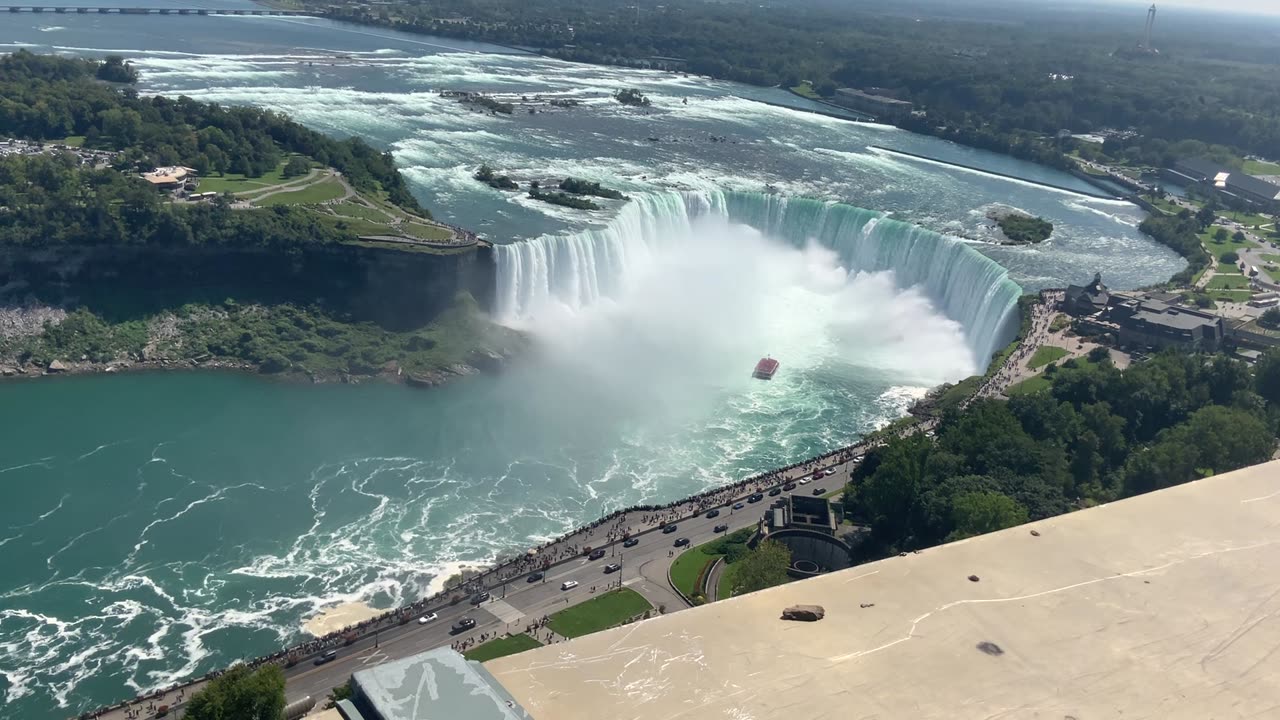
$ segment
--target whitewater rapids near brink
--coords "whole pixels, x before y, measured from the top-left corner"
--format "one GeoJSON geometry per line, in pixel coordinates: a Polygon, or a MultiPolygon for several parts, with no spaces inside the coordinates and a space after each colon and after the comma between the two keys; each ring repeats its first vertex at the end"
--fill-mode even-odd
{"type": "MultiPolygon", "coordinates": [[[[930,386],[975,372],[1007,337],[1018,292],[1084,280],[1103,269],[1110,286],[1129,289],[1167,279],[1183,262],[1136,231],[1143,213],[1127,204],[1041,188],[1026,179],[1087,190],[1077,179],[1048,169],[881,126],[803,112],[817,107],[785,92],[672,74],[566,63],[495,47],[301,18],[59,15],[56,32],[44,15],[6,16],[0,48],[78,55],[122,54],[141,69],[140,93],[186,94],[200,100],[270,107],[335,136],[357,135],[393,153],[419,199],[442,219],[475,229],[497,244],[498,318],[536,334],[535,349],[499,377],[472,377],[426,393],[381,385],[305,387],[221,374],[153,374],[0,385],[0,488],[0,690],[5,718],[55,720],[283,646],[304,636],[302,623],[323,608],[357,601],[387,608],[431,592],[456,570],[522,550],[622,506],[670,500],[842,445],[895,418],[930,386]],[[471,179],[482,161],[526,184],[572,175],[624,191],[632,200],[581,213],[490,188],[471,179]],[[997,246],[986,214],[994,207],[1013,207],[1054,222],[1053,237],[1034,248],[997,246]],[[440,94],[441,90],[481,91],[529,105],[509,117],[478,113],[440,94]],[[648,109],[621,107],[609,95],[624,86],[639,89],[653,101],[648,109]],[[783,363],[773,382],[752,381],[749,370],[767,352],[783,363]],[[966,171],[900,155],[901,151],[979,167],[966,171]],[[550,107],[552,98],[576,100],[577,107],[550,107]]],[[[254,7],[243,0],[209,0],[223,7],[254,7]]]]}

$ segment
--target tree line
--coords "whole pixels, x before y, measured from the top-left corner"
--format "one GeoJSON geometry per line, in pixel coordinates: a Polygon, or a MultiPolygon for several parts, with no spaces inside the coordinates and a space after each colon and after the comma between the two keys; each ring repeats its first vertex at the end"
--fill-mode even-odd
{"type": "Polygon", "coordinates": [[[922,4],[918,11],[894,13],[872,4],[833,3],[817,0],[758,5],[689,0],[641,7],[627,0],[581,3],[565,0],[475,2],[471,0],[407,1],[388,6],[303,0],[336,18],[417,32],[528,47],[568,60],[639,67],[669,64],[664,58],[676,57],[689,72],[762,86],[793,87],[806,80],[822,95],[831,96],[838,86],[883,88],[927,111],[926,118],[893,118],[894,122],[969,144],[1056,164],[1061,153],[1053,144],[1034,150],[1027,146],[1027,135],[1052,136],[1062,129],[1082,132],[1105,128],[1134,128],[1144,140],[1148,156],[1161,156],[1171,143],[1187,140],[1280,158],[1280,84],[1274,35],[1245,23],[1202,26],[1178,33],[1162,25],[1160,54],[1131,52],[1142,15],[1079,8],[1007,7],[987,18],[981,8],[967,8],[974,17],[960,20],[922,4]]]}
{"type": "Polygon", "coordinates": [[[352,239],[350,234],[322,221],[319,215],[301,208],[281,205],[262,209],[233,210],[224,197],[209,203],[176,204],[169,202],[142,179],[107,168],[83,168],[71,153],[0,157],[0,245],[34,248],[68,245],[127,245],[165,247],[210,246],[287,250],[352,239]]]}
{"type": "Polygon", "coordinates": [[[870,538],[858,553],[868,558],[932,545],[1155,490],[1266,461],[1274,451],[1280,423],[1280,349],[1267,352],[1254,368],[1223,355],[1200,355],[1169,351],[1122,371],[1110,362],[1105,348],[1090,354],[1087,362],[1070,360],[1047,371],[1050,389],[1005,400],[984,399],[944,415],[932,438],[920,433],[894,439],[870,451],[852,475],[844,500],[850,516],[871,526],[870,538]]]}
{"type": "Polygon", "coordinates": [[[288,153],[297,153],[339,170],[356,189],[373,193],[384,190],[393,203],[425,216],[389,152],[378,151],[359,138],[336,140],[305,127],[276,112],[248,107],[226,107],[185,97],[141,96],[131,86],[98,82],[100,76],[128,83],[137,74],[117,57],[102,62],[63,58],[20,51],[0,57],[0,135],[44,142],[83,135],[85,147],[122,151],[117,169],[135,171],[161,166],[187,165],[202,175],[213,173],[238,173],[255,178],[276,169],[288,153]]]}

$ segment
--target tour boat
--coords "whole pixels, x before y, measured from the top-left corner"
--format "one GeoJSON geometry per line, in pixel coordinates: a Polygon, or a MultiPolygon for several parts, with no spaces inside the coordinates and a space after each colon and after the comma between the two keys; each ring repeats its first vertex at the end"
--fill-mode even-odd
{"type": "Polygon", "coordinates": [[[779,362],[771,357],[766,357],[759,360],[753,372],[753,378],[770,380],[776,372],[779,366],[779,362]]]}

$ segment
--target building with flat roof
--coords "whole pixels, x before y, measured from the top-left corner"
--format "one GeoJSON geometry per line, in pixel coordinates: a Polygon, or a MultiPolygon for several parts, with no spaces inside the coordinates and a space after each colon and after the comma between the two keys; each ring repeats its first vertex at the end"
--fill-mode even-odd
{"type": "Polygon", "coordinates": [[[871,92],[849,88],[841,88],[836,90],[831,102],[851,109],[878,115],[891,115],[908,114],[913,110],[913,103],[893,97],[886,92],[878,88],[870,88],[871,92]]]}
{"type": "Polygon", "coordinates": [[[337,707],[345,720],[531,720],[529,716],[480,663],[468,660],[450,648],[437,649],[356,672],[351,677],[352,698],[337,707]]]}
{"type": "Polygon", "coordinates": [[[1269,211],[1280,211],[1280,186],[1254,176],[1227,168],[1209,160],[1198,158],[1190,158],[1177,161],[1173,168],[1163,172],[1166,179],[1182,184],[1204,188],[1212,194],[1227,201],[1237,201],[1245,205],[1269,211]]]}
{"type": "Polygon", "coordinates": [[[1273,462],[1017,527],[748,594],[487,662],[485,667],[537,720],[758,720],[859,717],[962,720],[984,718],[1160,718],[1166,720],[1276,716],[1280,701],[1276,653],[1280,639],[1280,462],[1273,462]],[[799,604],[821,604],[826,616],[818,622],[782,621],[782,609],[799,604]]]}
{"type": "Polygon", "coordinates": [[[1118,327],[1117,339],[1122,346],[1142,346],[1160,349],[1168,347],[1190,348],[1213,351],[1219,348],[1225,335],[1225,322],[1222,317],[1193,308],[1171,305],[1150,299],[1117,296],[1108,309],[1105,319],[1118,327]]]}

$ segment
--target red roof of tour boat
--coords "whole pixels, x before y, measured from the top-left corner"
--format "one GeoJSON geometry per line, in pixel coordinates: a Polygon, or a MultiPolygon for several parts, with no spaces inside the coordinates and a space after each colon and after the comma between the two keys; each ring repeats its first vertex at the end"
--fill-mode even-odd
{"type": "Polygon", "coordinates": [[[753,373],[753,377],[768,379],[775,373],[779,366],[779,361],[770,357],[765,357],[758,362],[753,373]]]}

